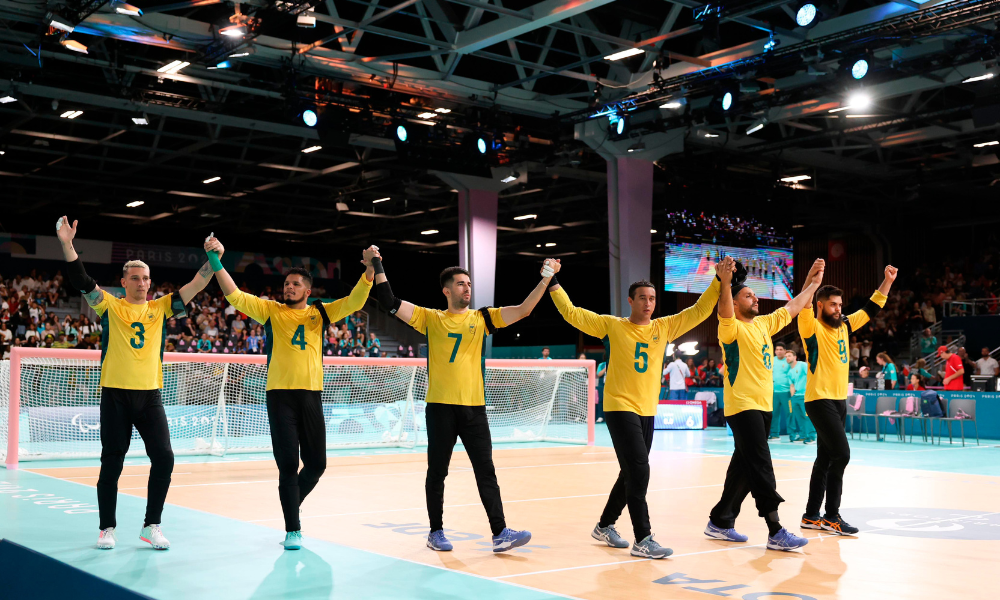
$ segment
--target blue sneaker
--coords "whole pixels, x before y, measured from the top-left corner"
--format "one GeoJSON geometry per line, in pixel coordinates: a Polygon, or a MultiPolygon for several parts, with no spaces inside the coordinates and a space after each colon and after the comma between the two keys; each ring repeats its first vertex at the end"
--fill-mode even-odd
{"type": "Polygon", "coordinates": [[[733,528],[723,529],[716,526],[710,521],[709,521],[704,532],[706,536],[716,539],[733,542],[744,542],[748,541],[748,536],[739,533],[733,528]]]}
{"type": "Polygon", "coordinates": [[[448,541],[443,532],[443,530],[437,530],[429,533],[426,544],[428,548],[437,551],[449,551],[453,550],[453,545],[448,541]]]}
{"type": "Polygon", "coordinates": [[[302,539],[301,531],[292,531],[286,533],[286,536],[282,544],[286,550],[298,550],[303,546],[301,545],[302,539]]]}
{"type": "Polygon", "coordinates": [[[526,531],[516,531],[506,527],[499,535],[493,536],[493,549],[494,553],[500,553],[527,544],[531,538],[530,532],[526,531]]]}
{"type": "Polygon", "coordinates": [[[768,537],[767,548],[773,550],[791,551],[802,547],[808,544],[808,539],[797,536],[782,528],[775,535],[768,537]]]}

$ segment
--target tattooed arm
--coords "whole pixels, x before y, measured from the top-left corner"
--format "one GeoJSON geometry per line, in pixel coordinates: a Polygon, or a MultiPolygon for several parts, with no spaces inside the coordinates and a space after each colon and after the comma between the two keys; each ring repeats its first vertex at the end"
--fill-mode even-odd
{"type": "MultiPolygon", "coordinates": [[[[192,280],[179,289],[179,294],[181,301],[185,305],[206,287],[212,278],[214,273],[207,261],[199,270],[192,280]]],[[[220,257],[222,253],[220,250],[220,257]]]]}

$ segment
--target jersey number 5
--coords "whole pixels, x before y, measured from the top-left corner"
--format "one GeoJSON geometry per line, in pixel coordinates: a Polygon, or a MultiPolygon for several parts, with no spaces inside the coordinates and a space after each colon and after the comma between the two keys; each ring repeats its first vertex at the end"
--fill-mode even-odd
{"type": "Polygon", "coordinates": [[[300,350],[305,350],[307,344],[305,340],[304,325],[299,325],[293,334],[291,341],[291,345],[298,345],[300,350]]]}
{"type": "Polygon", "coordinates": [[[454,363],[462,338],[462,334],[448,333],[448,338],[455,338],[455,343],[449,362],[454,363]]]}
{"type": "Polygon", "coordinates": [[[131,346],[136,349],[141,349],[144,345],[144,335],[145,331],[144,326],[141,322],[134,322],[129,325],[135,330],[133,337],[130,341],[131,346]]]}
{"type": "Polygon", "coordinates": [[[634,368],[639,373],[643,373],[647,371],[648,367],[648,354],[642,350],[648,348],[648,344],[644,343],[637,343],[635,350],[635,359],[634,368]],[[641,360],[641,366],[639,365],[641,360]]]}

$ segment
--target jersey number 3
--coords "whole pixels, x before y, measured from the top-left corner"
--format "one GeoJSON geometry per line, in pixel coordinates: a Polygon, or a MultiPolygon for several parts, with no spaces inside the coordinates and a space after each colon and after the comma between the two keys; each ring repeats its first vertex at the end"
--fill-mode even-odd
{"type": "Polygon", "coordinates": [[[298,345],[300,350],[305,350],[307,344],[306,343],[304,329],[304,325],[299,325],[293,334],[291,341],[291,345],[298,345]]]}
{"type": "Polygon", "coordinates": [[[134,322],[130,324],[131,328],[135,329],[132,340],[130,338],[130,345],[136,349],[141,349],[144,345],[144,336],[145,332],[144,325],[140,322],[134,322]]]}
{"type": "Polygon", "coordinates": [[[648,344],[639,342],[641,343],[636,343],[634,369],[639,373],[643,373],[647,371],[648,367],[648,356],[646,352],[643,352],[644,349],[648,348],[648,344]]]}

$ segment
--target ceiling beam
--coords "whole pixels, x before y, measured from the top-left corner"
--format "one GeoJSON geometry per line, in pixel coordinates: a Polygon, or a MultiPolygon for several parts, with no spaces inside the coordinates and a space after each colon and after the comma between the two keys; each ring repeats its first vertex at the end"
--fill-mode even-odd
{"type": "Polygon", "coordinates": [[[548,26],[559,21],[609,3],[614,0],[544,0],[522,11],[528,18],[517,16],[503,16],[495,20],[467,31],[459,32],[455,46],[455,51],[460,54],[468,54],[543,27],[548,26]]]}

